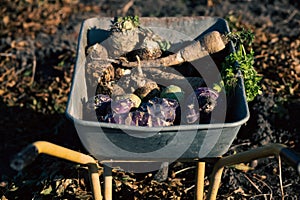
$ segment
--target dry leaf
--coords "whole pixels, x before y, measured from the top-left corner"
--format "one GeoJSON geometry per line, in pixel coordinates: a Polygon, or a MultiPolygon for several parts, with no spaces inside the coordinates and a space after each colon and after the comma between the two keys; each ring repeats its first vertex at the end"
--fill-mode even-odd
{"type": "Polygon", "coordinates": [[[0,96],[2,96],[5,92],[5,90],[1,89],[0,90],[0,96]]]}
{"type": "Polygon", "coordinates": [[[5,25],[6,27],[10,21],[10,20],[9,16],[4,16],[3,18],[3,22],[5,25]]]}
{"type": "Polygon", "coordinates": [[[239,164],[234,165],[231,167],[235,167],[234,168],[244,172],[248,172],[249,170],[253,170],[255,169],[243,163],[241,163],[239,164]]]}
{"type": "Polygon", "coordinates": [[[49,186],[43,189],[40,193],[41,194],[45,195],[49,195],[52,191],[53,190],[51,185],[49,185],[49,186]]]}

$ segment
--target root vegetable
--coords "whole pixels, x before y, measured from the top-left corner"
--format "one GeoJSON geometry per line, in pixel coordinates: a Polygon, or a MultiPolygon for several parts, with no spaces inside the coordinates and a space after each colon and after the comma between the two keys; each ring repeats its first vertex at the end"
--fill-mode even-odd
{"type": "Polygon", "coordinates": [[[185,62],[190,62],[204,57],[209,55],[210,54],[216,53],[224,49],[225,48],[225,44],[220,33],[216,31],[213,31],[206,34],[198,41],[194,41],[189,45],[180,50],[176,53],[168,56],[152,60],[143,60],[139,62],[131,62],[121,61],[122,66],[127,67],[136,67],[140,66],[145,67],[160,67],[162,66],[167,67],[176,65],[181,64],[185,62]]]}
{"type": "Polygon", "coordinates": [[[181,88],[175,85],[171,85],[167,87],[162,91],[160,96],[163,98],[167,98],[176,100],[180,102],[184,99],[184,93],[181,88]]]}
{"type": "MultiPolygon", "coordinates": [[[[178,117],[178,111],[179,105],[176,100],[161,98],[155,98],[143,103],[140,108],[134,111],[128,112],[115,112],[111,115],[108,116],[108,123],[114,123],[127,125],[140,126],[156,127],[161,126],[169,126],[173,125],[178,117]]],[[[124,108],[120,108],[120,110],[124,111],[124,108]]],[[[125,105],[125,109],[127,108],[125,105]]]]}
{"type": "Polygon", "coordinates": [[[159,84],[167,86],[171,84],[172,83],[177,83],[175,84],[182,88],[187,88],[190,86],[194,89],[195,89],[203,85],[204,82],[202,78],[198,77],[185,77],[179,74],[178,74],[171,72],[168,71],[168,68],[162,68],[143,68],[143,72],[147,78],[148,78],[159,83],[159,84]]]}
{"type": "Polygon", "coordinates": [[[139,68],[132,69],[131,74],[125,75],[113,86],[112,92],[112,96],[122,95],[125,93],[133,93],[140,97],[141,99],[148,100],[156,96],[159,96],[160,90],[158,84],[165,86],[168,86],[175,82],[177,86],[178,86],[184,90],[196,89],[204,84],[203,78],[197,77],[185,77],[181,75],[165,71],[158,68],[143,68],[142,72],[138,70],[139,68]]]}
{"type": "Polygon", "coordinates": [[[132,69],[130,74],[126,75],[123,76],[117,83],[118,87],[122,88],[126,93],[133,93],[140,97],[142,99],[146,97],[147,95],[147,98],[152,98],[156,95],[159,90],[159,88],[156,82],[151,80],[152,79],[147,79],[140,66],[139,68],[132,69]]]}
{"type": "Polygon", "coordinates": [[[120,114],[129,113],[130,111],[134,106],[134,102],[133,102],[128,98],[123,98],[125,99],[121,99],[114,101],[112,101],[111,106],[112,112],[115,114],[120,114]]]}
{"type": "Polygon", "coordinates": [[[151,60],[159,58],[162,54],[164,50],[166,50],[163,46],[163,44],[168,44],[168,43],[152,31],[151,29],[139,27],[139,31],[140,37],[141,42],[137,45],[133,51],[127,53],[125,56],[128,61],[137,61],[136,56],[137,56],[142,60],[151,60]]]}
{"type": "Polygon", "coordinates": [[[136,17],[126,16],[128,17],[120,17],[116,19],[111,29],[111,33],[110,37],[106,40],[107,44],[107,48],[110,56],[114,58],[116,58],[130,51],[132,51],[139,42],[139,29],[138,31],[139,23],[139,19],[136,15],[136,17]]]}
{"type": "Polygon", "coordinates": [[[109,54],[112,58],[117,58],[125,54],[130,51],[134,50],[135,47],[139,41],[139,39],[138,30],[127,30],[129,31],[121,32],[112,32],[110,37],[107,40],[107,47],[109,54]]]}
{"type": "Polygon", "coordinates": [[[99,94],[89,99],[86,104],[86,109],[84,114],[84,118],[87,119],[95,120],[96,117],[99,121],[104,121],[106,115],[112,111],[110,111],[111,105],[111,98],[107,95],[101,94],[99,94]]]}
{"type": "Polygon", "coordinates": [[[133,107],[138,108],[141,102],[141,100],[137,95],[133,94],[123,94],[125,95],[117,96],[115,99],[116,101],[124,99],[130,99],[133,103],[133,107]]]}
{"type": "Polygon", "coordinates": [[[217,31],[213,31],[204,35],[204,36],[200,38],[200,42],[201,44],[208,53],[211,54],[216,53],[224,49],[225,47],[225,43],[223,38],[221,34],[217,31]]]}
{"type": "Polygon", "coordinates": [[[91,46],[87,49],[86,53],[87,57],[86,55],[87,62],[91,62],[97,60],[104,60],[108,59],[108,53],[105,47],[98,43],[95,44],[91,46]]]}
{"type": "Polygon", "coordinates": [[[125,95],[125,91],[124,90],[121,86],[117,84],[113,84],[112,89],[111,95],[113,99],[114,98],[117,96],[125,95]]]}
{"type": "Polygon", "coordinates": [[[162,54],[162,52],[158,43],[147,38],[143,41],[142,46],[126,54],[126,58],[131,61],[136,61],[136,56],[139,56],[140,60],[153,60],[159,58],[162,54]]]}
{"type": "Polygon", "coordinates": [[[179,108],[179,104],[176,100],[163,98],[158,98],[156,97],[152,99],[141,105],[141,110],[149,114],[148,126],[169,126],[174,124],[177,114],[177,110],[179,108]]]}
{"type": "MultiPolygon", "coordinates": [[[[219,52],[225,49],[225,43],[220,33],[215,30],[206,34],[197,41],[193,41],[175,53],[164,57],[161,57],[163,51],[158,42],[147,35],[148,32],[144,32],[144,38],[138,37],[140,33],[138,26],[135,26],[133,18],[120,18],[121,20],[114,24],[118,30],[113,30],[108,45],[106,48],[100,44],[96,44],[87,49],[86,76],[88,83],[91,87],[97,85],[96,96],[91,105],[94,107],[99,121],[113,123],[140,126],[147,126],[151,127],[160,126],[168,126],[177,124],[180,119],[180,112],[179,101],[187,99],[187,107],[184,109],[186,116],[187,123],[194,123],[209,115],[216,105],[216,101],[218,94],[208,88],[203,88],[204,80],[193,73],[185,74],[187,76],[191,75],[196,77],[186,77],[170,66],[182,67],[188,65],[179,65],[185,62],[191,62],[219,52]],[[184,98],[185,93],[189,94],[195,91],[194,96],[186,96],[189,98],[184,98]],[[130,71],[130,73],[125,73],[124,69],[130,71]],[[128,59],[131,56],[136,59],[128,59]],[[167,86],[162,92],[159,91],[167,86]]],[[[89,112],[91,116],[94,114],[89,112]]],[[[180,68],[184,70],[187,68],[180,68]]]]}
{"type": "Polygon", "coordinates": [[[210,114],[214,109],[217,103],[217,99],[219,95],[216,91],[210,88],[206,87],[201,87],[196,90],[195,89],[195,94],[191,94],[187,99],[186,106],[187,104],[186,115],[186,119],[188,124],[194,123],[200,120],[200,123],[208,123],[210,119],[210,114]]]}
{"type": "Polygon", "coordinates": [[[111,105],[112,113],[115,114],[123,114],[128,113],[130,112],[132,108],[138,108],[141,102],[141,99],[137,96],[133,94],[124,94],[126,95],[119,96],[115,98],[116,99],[112,101],[111,105]]]}
{"type": "Polygon", "coordinates": [[[134,111],[132,112],[121,114],[114,114],[108,117],[108,122],[111,123],[121,124],[131,126],[144,126],[147,124],[149,117],[148,113],[146,113],[138,111],[134,111]]]}
{"type": "Polygon", "coordinates": [[[160,89],[157,84],[157,83],[151,80],[148,80],[145,84],[144,86],[138,88],[133,92],[142,99],[150,99],[154,97],[159,95],[160,89]]]}
{"type": "Polygon", "coordinates": [[[86,71],[88,83],[93,87],[97,85],[98,84],[102,84],[104,85],[113,80],[114,80],[114,68],[110,62],[106,61],[90,61],[92,62],[87,62],[86,67],[86,71]]]}

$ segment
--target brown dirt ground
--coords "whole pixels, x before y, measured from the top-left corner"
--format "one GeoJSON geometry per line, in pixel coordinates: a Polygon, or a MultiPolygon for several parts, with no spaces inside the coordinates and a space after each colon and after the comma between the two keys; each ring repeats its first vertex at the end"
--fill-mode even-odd
{"type": "MultiPolygon", "coordinates": [[[[163,17],[161,16],[217,16],[229,19],[232,23],[232,29],[243,26],[251,29],[256,35],[254,46],[256,61],[255,66],[258,72],[263,76],[262,83],[263,94],[250,103],[251,119],[242,128],[227,154],[231,154],[275,142],[282,143],[300,152],[300,121],[298,116],[300,105],[299,79],[300,73],[300,3],[296,0],[267,0],[205,1],[185,0],[161,1],[157,0],[149,1],[134,0],[126,1],[112,0],[114,1],[100,0],[94,2],[86,0],[38,1],[32,0],[21,0],[15,1],[3,0],[1,4],[0,39],[0,132],[1,136],[0,155],[0,195],[2,199],[91,199],[91,190],[84,167],[43,155],[21,172],[16,172],[9,167],[9,161],[17,152],[32,142],[39,140],[46,140],[79,151],[85,152],[71,122],[65,117],[64,112],[69,92],[76,55],[76,46],[81,22],[85,19],[92,17],[131,15],[163,17]]],[[[133,174],[114,171],[114,199],[191,199],[194,194],[195,170],[190,169],[172,178],[171,173],[187,167],[194,166],[194,163],[176,163],[170,165],[170,178],[163,182],[159,183],[152,180],[152,174],[133,174]]],[[[222,184],[219,191],[218,199],[281,199],[278,171],[278,161],[274,158],[266,158],[248,164],[254,169],[247,171],[232,167],[226,168],[222,178],[222,184]]],[[[282,163],[282,177],[285,199],[299,199],[299,177],[291,167],[282,163]]],[[[206,191],[209,183],[206,175],[206,191]]],[[[206,171],[211,172],[210,163],[206,171]]]]}

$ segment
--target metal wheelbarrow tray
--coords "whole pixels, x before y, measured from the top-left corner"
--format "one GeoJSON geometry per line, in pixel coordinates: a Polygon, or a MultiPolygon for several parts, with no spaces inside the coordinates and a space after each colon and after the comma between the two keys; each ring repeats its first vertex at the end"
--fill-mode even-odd
{"type": "MultiPolygon", "coordinates": [[[[184,159],[190,160],[192,159],[217,157],[221,156],[227,152],[242,125],[248,120],[249,114],[242,77],[240,77],[233,96],[230,102],[230,110],[227,109],[227,113],[230,112],[230,118],[223,123],[200,124],[194,125],[184,125],[165,127],[138,127],[83,120],[83,102],[89,98],[86,81],[85,70],[86,54],[85,56],[86,47],[97,42],[103,41],[106,37],[111,24],[112,18],[92,18],[84,21],[81,28],[77,53],[77,58],[71,90],[67,107],[67,115],[74,123],[81,141],[86,149],[99,160],[158,161],[184,159]]],[[[221,18],[207,17],[178,17],[155,18],[150,17],[148,18],[140,18],[141,25],[144,27],[155,27],[152,30],[158,34],[163,34],[165,38],[181,41],[185,38],[174,38],[169,31],[160,31],[172,29],[183,35],[193,39],[197,38],[202,34],[211,30],[216,30],[222,33],[230,32],[228,26],[225,20],[221,18]]]]}

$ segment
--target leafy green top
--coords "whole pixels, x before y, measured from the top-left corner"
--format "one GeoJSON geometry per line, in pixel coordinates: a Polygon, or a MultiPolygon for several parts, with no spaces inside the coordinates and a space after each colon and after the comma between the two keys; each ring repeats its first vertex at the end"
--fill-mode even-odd
{"type": "Polygon", "coordinates": [[[247,31],[243,29],[244,30],[227,34],[227,38],[235,44],[236,51],[227,56],[222,64],[222,71],[221,73],[225,88],[226,91],[229,92],[234,88],[237,83],[237,70],[239,69],[243,76],[245,88],[246,96],[248,102],[253,100],[259,94],[261,94],[261,89],[259,85],[261,78],[257,73],[253,66],[254,62],[254,52],[251,46],[254,39],[254,35],[251,31],[247,31]],[[248,54],[246,51],[245,46],[249,47],[250,51],[248,54]]]}
{"type": "Polygon", "coordinates": [[[122,32],[130,30],[134,30],[134,29],[139,27],[140,23],[139,21],[139,17],[137,16],[126,16],[124,17],[118,17],[113,23],[112,30],[118,31],[122,31],[122,32]]]}

